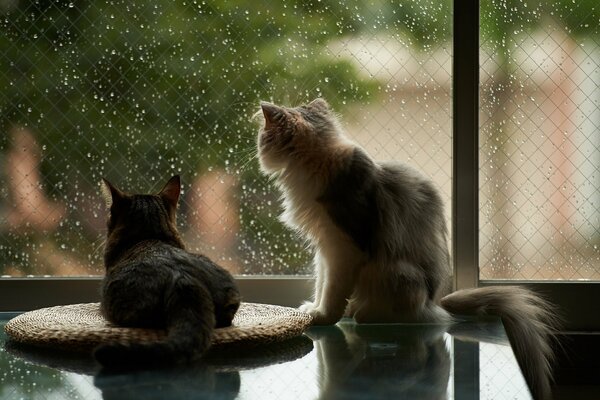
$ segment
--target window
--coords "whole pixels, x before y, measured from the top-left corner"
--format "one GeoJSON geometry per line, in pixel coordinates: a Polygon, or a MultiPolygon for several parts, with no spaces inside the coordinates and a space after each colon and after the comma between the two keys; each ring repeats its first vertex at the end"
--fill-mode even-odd
{"type": "Polygon", "coordinates": [[[600,276],[600,232],[597,227],[600,216],[600,174],[598,168],[600,164],[600,34],[599,13],[596,2],[512,2],[508,8],[506,1],[481,1],[480,103],[480,275],[480,279],[541,280],[598,280],[600,276]]]}
{"type": "Polygon", "coordinates": [[[172,174],[181,174],[184,184],[179,223],[189,249],[207,254],[237,274],[263,275],[268,274],[301,275],[311,272],[310,259],[303,243],[277,220],[280,209],[278,192],[259,172],[255,152],[256,123],[251,119],[262,99],[294,106],[322,95],[340,112],[349,135],[379,159],[404,160],[426,171],[444,192],[450,221],[451,175],[451,38],[450,1],[376,3],[320,1],[234,3],[225,1],[197,2],[31,2],[7,1],[1,10],[1,51],[5,67],[0,74],[1,143],[0,274],[6,276],[85,276],[102,274],[105,211],[99,191],[99,180],[104,176],[126,191],[158,191],[172,174]]]}
{"type": "Polygon", "coordinates": [[[536,280],[569,282],[598,279],[598,157],[598,12],[593,1],[537,3],[495,1],[473,2],[427,1],[362,2],[308,1],[241,4],[223,1],[201,2],[56,2],[46,3],[11,0],[0,5],[0,51],[5,67],[0,73],[0,180],[0,265],[2,306],[8,310],[93,298],[101,272],[105,213],[97,186],[102,175],[130,191],[158,190],[171,174],[181,174],[185,185],[178,222],[190,249],[206,253],[235,273],[253,277],[239,280],[252,299],[294,305],[308,293],[309,274],[310,258],[303,243],[276,220],[280,210],[277,190],[259,173],[254,155],[257,124],[251,120],[260,99],[295,105],[323,95],[341,115],[348,134],[377,158],[403,160],[425,171],[442,190],[453,229],[453,254],[457,287],[523,282],[545,291],[563,307],[571,327],[590,327],[584,304],[594,304],[595,284],[536,284],[536,280]],[[451,25],[452,7],[460,24],[451,25]],[[25,290],[37,296],[16,296],[25,290]],[[571,316],[582,314],[578,324],[571,316]]]}

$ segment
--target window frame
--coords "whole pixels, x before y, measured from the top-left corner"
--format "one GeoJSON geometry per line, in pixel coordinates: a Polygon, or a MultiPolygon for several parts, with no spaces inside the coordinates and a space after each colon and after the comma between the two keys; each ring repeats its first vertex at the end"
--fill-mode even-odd
{"type": "MultiPolygon", "coordinates": [[[[100,301],[102,275],[88,277],[38,277],[32,278],[20,277],[0,279],[0,312],[21,312],[50,306],[100,301]]],[[[313,279],[306,276],[276,275],[259,275],[255,276],[236,276],[236,281],[239,287],[243,301],[252,302],[274,304],[285,306],[296,307],[304,300],[312,296],[313,279]]]]}
{"type": "Polygon", "coordinates": [[[479,42],[480,34],[479,29],[480,23],[479,0],[469,0],[463,1],[453,0],[453,35],[452,74],[453,128],[452,133],[453,155],[452,232],[452,250],[455,285],[455,290],[478,287],[521,285],[526,286],[543,296],[556,306],[556,312],[561,320],[561,329],[568,331],[592,331],[600,329],[600,317],[594,305],[600,298],[600,282],[588,281],[493,280],[479,280],[479,103],[480,51],[479,42]]]}
{"type": "MultiPolygon", "coordinates": [[[[497,285],[525,285],[543,294],[558,307],[558,312],[564,320],[563,329],[568,330],[594,330],[600,328],[600,318],[593,308],[600,292],[600,282],[563,281],[479,280],[479,76],[480,72],[479,25],[479,0],[453,0],[452,111],[452,158],[452,246],[454,277],[454,288],[459,289],[497,285]]],[[[101,277],[62,277],[0,278],[0,312],[17,312],[55,305],[84,302],[99,301],[101,277]]],[[[294,306],[311,297],[314,279],[308,276],[266,275],[260,276],[236,276],[244,301],[294,306]]]]}

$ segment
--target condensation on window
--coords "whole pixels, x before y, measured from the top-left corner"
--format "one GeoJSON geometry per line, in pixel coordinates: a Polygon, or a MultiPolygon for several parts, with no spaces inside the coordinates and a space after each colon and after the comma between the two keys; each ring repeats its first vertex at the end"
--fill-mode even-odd
{"type": "Polygon", "coordinates": [[[311,270],[308,246],[278,221],[281,205],[276,187],[259,173],[255,147],[257,126],[252,117],[262,99],[293,106],[324,96],[341,116],[348,134],[377,158],[411,163],[433,178],[449,203],[451,186],[451,78],[451,1],[445,0],[378,2],[313,0],[277,2],[95,0],[90,2],[0,1],[0,130],[0,275],[101,275],[106,213],[98,185],[103,176],[127,192],[157,192],[172,174],[181,174],[183,183],[178,222],[188,249],[206,254],[237,274],[306,274],[311,270]]]}

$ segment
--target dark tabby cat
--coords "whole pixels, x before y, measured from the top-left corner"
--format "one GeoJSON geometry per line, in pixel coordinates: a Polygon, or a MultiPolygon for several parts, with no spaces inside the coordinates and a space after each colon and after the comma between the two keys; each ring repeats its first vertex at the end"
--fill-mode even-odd
{"type": "Polygon", "coordinates": [[[240,304],[240,296],[233,278],[228,272],[204,256],[187,252],[176,227],[176,211],[181,188],[179,176],[173,176],[157,195],[125,194],[107,181],[103,180],[103,189],[110,211],[106,246],[104,258],[106,273],[102,286],[101,310],[104,316],[113,323],[121,326],[166,329],[168,334],[166,341],[155,343],[112,343],[99,346],[94,353],[96,359],[105,366],[129,364],[156,364],[194,360],[210,346],[213,328],[229,326],[240,304]]]}

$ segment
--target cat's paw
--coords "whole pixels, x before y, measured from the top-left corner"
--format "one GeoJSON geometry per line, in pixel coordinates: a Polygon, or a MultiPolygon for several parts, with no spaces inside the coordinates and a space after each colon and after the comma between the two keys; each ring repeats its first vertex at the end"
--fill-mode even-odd
{"type": "Polygon", "coordinates": [[[298,309],[301,311],[310,314],[311,312],[317,308],[315,304],[316,303],[305,301],[298,309]]]}
{"type": "Polygon", "coordinates": [[[339,318],[338,316],[327,313],[322,310],[316,308],[308,312],[312,318],[312,325],[332,325],[338,322],[339,318]]]}
{"type": "Polygon", "coordinates": [[[307,313],[312,316],[312,325],[331,325],[336,323],[340,318],[336,315],[332,315],[331,313],[327,313],[315,304],[315,303],[307,301],[299,307],[300,311],[307,313]]]}

